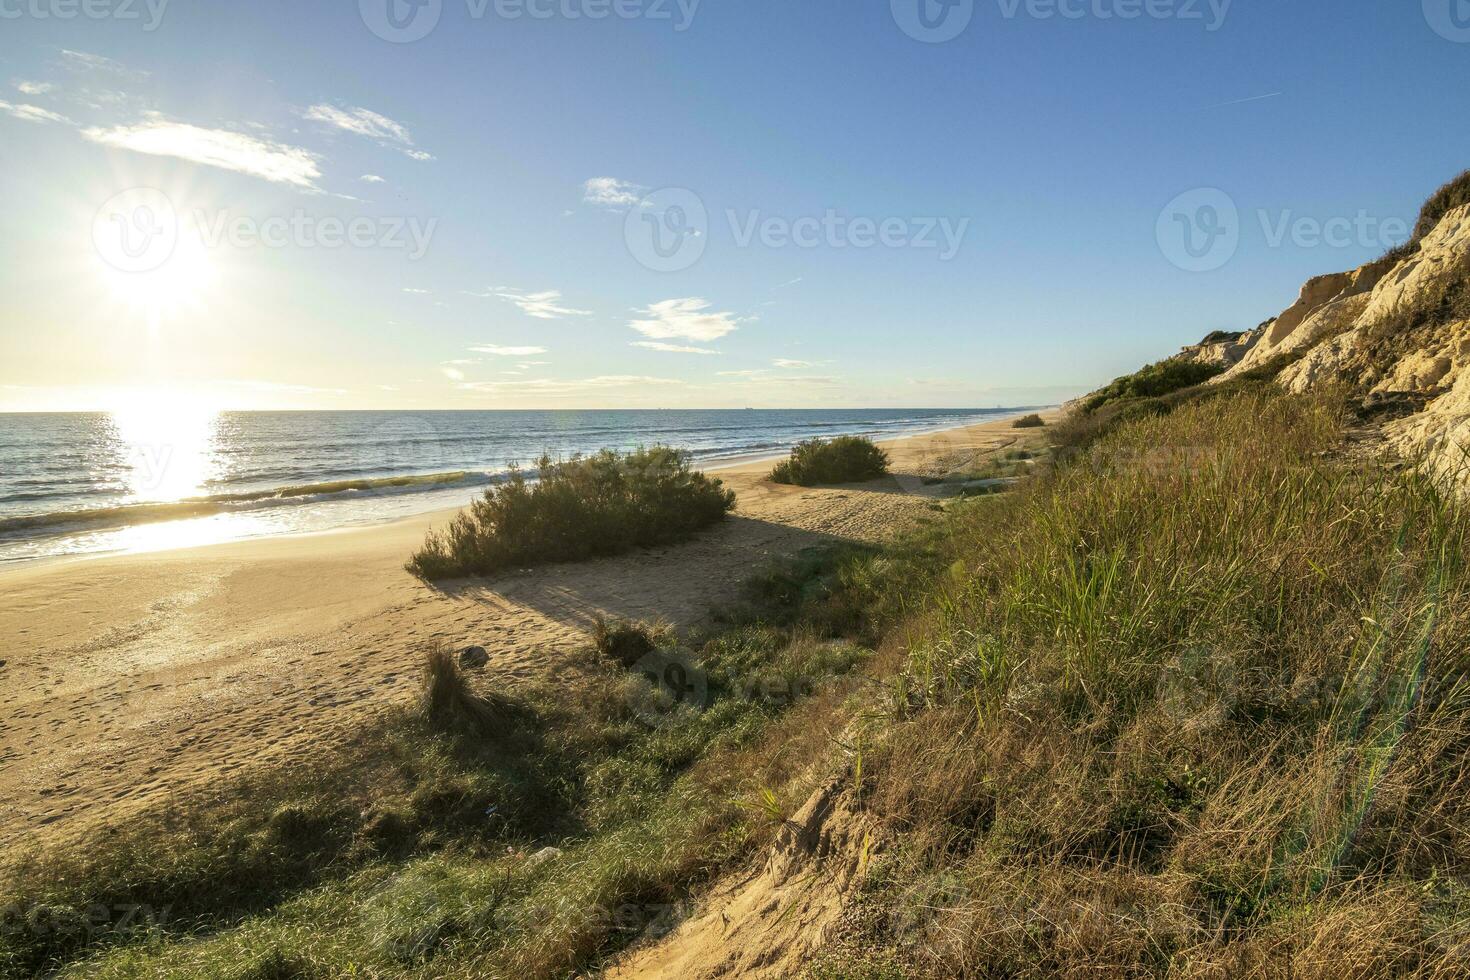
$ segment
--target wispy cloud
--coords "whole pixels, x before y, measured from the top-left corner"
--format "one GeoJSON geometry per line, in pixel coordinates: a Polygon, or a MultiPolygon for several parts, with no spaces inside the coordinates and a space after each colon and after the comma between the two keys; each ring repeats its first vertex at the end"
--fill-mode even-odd
{"type": "Polygon", "coordinates": [[[493,356],[514,357],[528,357],[547,353],[547,348],[536,346],[516,346],[482,345],[469,348],[474,352],[493,356]]]}
{"type": "Polygon", "coordinates": [[[630,321],[629,327],[650,338],[663,340],[681,338],[701,342],[716,340],[735,331],[742,319],[729,312],[708,312],[711,304],[702,298],[692,297],[659,302],[636,312],[649,318],[630,321]]]}
{"type": "Polygon", "coordinates": [[[781,369],[807,369],[815,366],[812,362],[789,359],[779,358],[772,361],[774,367],[781,369]]]}
{"type": "Polygon", "coordinates": [[[460,385],[461,389],[490,392],[513,392],[548,395],[565,395],[619,388],[642,387],[665,387],[686,385],[683,380],[645,376],[623,375],[607,375],[589,378],[568,380],[552,379],[530,379],[513,381],[473,382],[460,385]]]}
{"type": "Polygon", "coordinates": [[[632,346],[662,352],[708,355],[716,355],[722,353],[716,350],[691,346],[677,345],[659,341],[638,341],[629,343],[632,346]]]}
{"type": "Polygon", "coordinates": [[[26,104],[15,104],[0,100],[0,110],[18,119],[34,122],[53,122],[74,125],[71,120],[64,116],[37,106],[26,104]]]}
{"type": "Polygon", "coordinates": [[[409,294],[422,295],[426,295],[430,293],[430,290],[413,287],[403,287],[402,292],[409,294]]]}
{"type": "Polygon", "coordinates": [[[644,188],[636,184],[610,177],[596,177],[585,181],[583,202],[602,207],[615,208],[628,208],[640,202],[644,188]]]}
{"type": "Polygon", "coordinates": [[[440,368],[442,374],[451,381],[462,382],[464,378],[464,373],[456,367],[445,365],[440,368]]]}
{"type": "Polygon", "coordinates": [[[1197,112],[1240,105],[1276,98],[1282,96],[1284,92],[1273,92],[1266,94],[1221,102],[1201,107],[1195,110],[1197,112]]]}
{"type": "Polygon", "coordinates": [[[97,71],[135,78],[147,78],[150,72],[130,68],[117,61],[99,55],[73,50],[61,49],[62,64],[73,70],[97,71]]]}
{"type": "Polygon", "coordinates": [[[783,289],[800,283],[804,281],[804,277],[797,277],[795,278],[777,285],[772,289],[783,289]]]}
{"type": "Polygon", "coordinates": [[[385,179],[380,176],[372,174],[364,174],[359,179],[364,182],[373,184],[384,183],[385,179]]]}
{"type": "Polygon", "coordinates": [[[468,293],[481,298],[499,298],[512,303],[529,316],[540,319],[558,319],[570,316],[592,316],[590,311],[574,309],[561,305],[562,295],[560,291],[550,290],[533,293],[527,293],[505,287],[496,287],[485,293],[468,293]]]}
{"type": "Polygon", "coordinates": [[[416,160],[433,160],[432,155],[416,148],[412,136],[404,125],[382,114],[360,107],[343,109],[329,104],[317,104],[306,109],[302,115],[309,120],[320,122],[346,132],[363,136],[394,147],[416,160]]]}
{"type": "Polygon", "coordinates": [[[14,88],[22,94],[30,96],[44,95],[52,91],[56,87],[51,83],[47,83],[24,80],[19,80],[14,83],[14,88]]]}
{"type": "Polygon", "coordinates": [[[94,127],[82,130],[83,137],[95,142],[147,154],[173,157],[311,190],[317,190],[316,181],[321,175],[318,155],[307,150],[228,130],[204,128],[169,120],[156,113],[151,113],[137,125],[106,128],[94,127]]]}

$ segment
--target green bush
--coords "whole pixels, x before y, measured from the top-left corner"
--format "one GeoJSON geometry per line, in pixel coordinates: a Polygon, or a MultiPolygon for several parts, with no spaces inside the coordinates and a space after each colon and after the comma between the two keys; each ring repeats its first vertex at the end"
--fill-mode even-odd
{"type": "Polygon", "coordinates": [[[1201,384],[1223,373],[1224,367],[1170,358],[1145,367],[1135,373],[1118,378],[1089,397],[1083,404],[1084,411],[1091,413],[1110,402],[1133,398],[1147,398],[1158,397],[1201,384]]]}
{"type": "Polygon", "coordinates": [[[721,481],[693,470],[688,452],[657,445],[624,455],[607,449],[590,457],[555,462],[547,456],[538,461],[539,479],[533,483],[517,468],[505,483],[489,489],[442,532],[434,532],[406,566],[411,573],[430,580],[500,571],[542,563],[575,561],[678,541],[724,517],[734,507],[734,493],[723,488],[721,481]]]}
{"type": "Polygon", "coordinates": [[[1016,419],[1013,423],[1013,428],[1021,429],[1024,428],[1037,428],[1045,426],[1045,422],[1039,414],[1034,413],[1016,419]]]}
{"type": "Polygon", "coordinates": [[[776,465],[770,478],[777,483],[807,486],[868,481],[888,474],[888,456],[867,437],[844,436],[829,440],[814,439],[802,442],[793,449],[789,458],[776,465]]]}

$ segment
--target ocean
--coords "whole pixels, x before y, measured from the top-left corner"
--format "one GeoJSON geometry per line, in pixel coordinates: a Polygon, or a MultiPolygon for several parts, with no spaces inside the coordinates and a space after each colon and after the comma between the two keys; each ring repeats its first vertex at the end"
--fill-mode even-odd
{"type": "Polygon", "coordinates": [[[544,453],[554,457],[659,444],[686,448],[703,467],[748,457],[777,455],[804,438],[850,434],[886,438],[958,426],[1019,413],[1021,409],[833,410],[690,410],[442,411],[0,414],[0,563],[122,551],[145,551],[276,534],[329,530],[464,505],[517,463],[528,468],[544,453]]]}

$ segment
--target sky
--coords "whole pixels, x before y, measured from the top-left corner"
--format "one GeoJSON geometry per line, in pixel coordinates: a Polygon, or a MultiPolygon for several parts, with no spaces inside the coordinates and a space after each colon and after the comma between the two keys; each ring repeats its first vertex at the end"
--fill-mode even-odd
{"type": "Polygon", "coordinates": [[[0,0],[0,410],[106,410],[139,402],[235,408],[978,407],[1050,404],[1086,391],[1218,329],[1247,329],[1289,306],[1306,277],[1361,265],[1404,238],[1424,197],[1470,164],[1463,98],[1470,80],[1470,3],[1459,0],[675,0],[0,0]]]}

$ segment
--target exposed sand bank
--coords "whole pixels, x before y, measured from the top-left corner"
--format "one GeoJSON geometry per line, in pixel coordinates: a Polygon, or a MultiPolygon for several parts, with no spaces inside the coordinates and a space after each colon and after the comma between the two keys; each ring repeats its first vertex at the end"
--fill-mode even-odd
{"type": "Polygon", "coordinates": [[[718,472],[740,497],[735,516],[687,544],[434,589],[408,576],[402,564],[427,531],[453,515],[446,511],[367,528],[9,569],[0,578],[0,831],[0,846],[42,841],[181,796],[250,765],[308,762],[338,739],[351,739],[354,719],[413,697],[424,647],[437,643],[486,646],[494,673],[508,684],[558,668],[558,654],[584,641],[586,629],[599,614],[695,623],[711,606],[734,598],[745,576],[768,560],[823,540],[879,540],[925,512],[938,490],[922,480],[1015,442],[1021,435],[1005,420],[888,442],[895,476],[861,486],[811,489],[775,486],[764,480],[770,462],[747,463],[718,472]]]}

